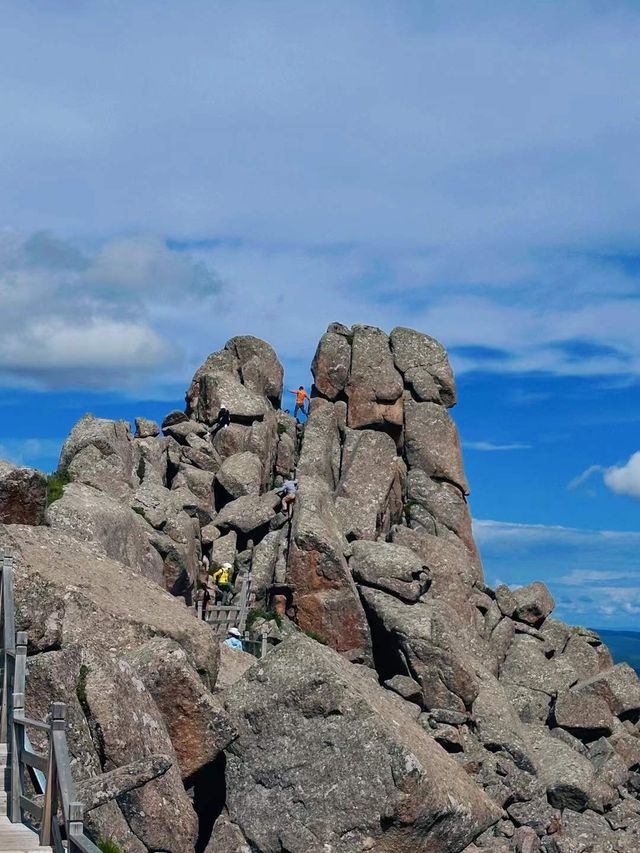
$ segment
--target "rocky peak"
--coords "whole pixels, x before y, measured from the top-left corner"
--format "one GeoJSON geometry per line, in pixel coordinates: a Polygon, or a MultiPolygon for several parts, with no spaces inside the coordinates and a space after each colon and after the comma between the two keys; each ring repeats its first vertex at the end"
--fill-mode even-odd
{"type": "MultiPolygon", "coordinates": [[[[218,853],[337,853],[482,850],[575,853],[588,850],[626,853],[640,849],[640,683],[630,667],[615,664],[596,634],[552,619],[554,601],[543,583],[515,590],[487,587],[473,537],[460,440],[449,410],[456,402],[455,381],[445,350],[433,337],[400,327],[388,334],[372,326],[331,324],[322,337],[312,363],[314,381],[309,417],[302,425],[281,409],[283,370],[271,346],[253,337],[235,337],[197,369],[186,395],[186,412],[170,412],[160,426],[139,417],[135,437],[126,423],[84,417],[64,444],[60,465],[72,482],[47,512],[48,532],[12,525],[6,528],[30,579],[21,581],[21,618],[32,630],[34,589],[44,582],[52,612],[36,642],[49,689],[70,689],[69,667],[82,655],[96,671],[87,684],[86,737],[77,749],[93,767],[98,760],[88,746],[99,724],[108,732],[113,756],[106,764],[98,736],[95,745],[105,770],[123,760],[117,728],[100,697],[130,682],[143,685],[137,713],[157,726],[172,769],[108,813],[131,849],[218,853]],[[203,554],[214,564],[232,563],[238,596],[241,579],[251,574],[254,609],[287,611],[279,647],[256,666],[227,654],[215,697],[211,692],[218,660],[194,650],[194,638],[205,637],[190,608],[203,554]],[[290,522],[282,508],[278,488],[295,471],[300,484],[290,522]],[[74,574],[57,568],[76,540],[78,589],[63,595],[74,574]],[[154,612],[127,610],[126,597],[151,588],[154,612]],[[163,800],[181,817],[181,839],[171,838],[171,818],[159,819],[163,800]],[[195,786],[194,802],[201,825],[185,802],[182,782],[195,786]],[[110,631],[118,631],[106,661],[100,655],[110,631]],[[109,588],[120,576],[127,592],[110,598],[109,588]],[[38,547],[48,554],[51,566],[38,572],[38,547]],[[222,406],[229,410],[229,425],[215,423],[222,406]]],[[[149,756],[153,739],[143,726],[141,761],[149,756]]]]}

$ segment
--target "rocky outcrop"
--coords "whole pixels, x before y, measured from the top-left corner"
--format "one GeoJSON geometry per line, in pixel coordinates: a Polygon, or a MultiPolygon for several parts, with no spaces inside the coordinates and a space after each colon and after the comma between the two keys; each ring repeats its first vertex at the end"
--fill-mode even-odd
{"type": "Polygon", "coordinates": [[[42,524],[44,520],[47,498],[47,481],[45,475],[33,468],[16,466],[0,459],[0,523],[9,524],[22,524],[37,525],[42,524]]]}
{"type": "Polygon", "coordinates": [[[368,849],[390,853],[409,853],[416,850],[460,851],[501,813],[415,721],[400,698],[379,686],[373,674],[352,667],[333,652],[308,639],[286,641],[257,668],[251,668],[226,696],[226,706],[240,735],[227,752],[227,805],[229,817],[241,830],[251,849],[272,853],[285,849],[295,853],[319,853],[328,849],[341,853],[368,849]]]}
{"type": "Polygon", "coordinates": [[[251,337],[233,338],[198,369],[187,393],[186,411],[170,411],[160,426],[139,417],[133,437],[128,424],[86,416],[75,426],[63,449],[59,468],[72,481],[47,513],[49,528],[10,525],[0,535],[17,553],[18,626],[29,631],[29,674],[39,693],[27,699],[33,716],[43,717],[50,698],[68,701],[70,746],[78,789],[96,793],[86,822],[95,836],[114,837],[123,850],[221,853],[467,851],[570,853],[636,851],[640,827],[640,683],[630,667],[614,663],[596,633],[552,619],[554,600],[543,584],[492,589],[486,583],[473,537],[460,440],[448,409],[456,403],[455,383],[445,350],[436,340],[414,330],[332,324],[320,341],[312,366],[315,381],[306,424],[280,410],[283,371],[270,345],[251,337]],[[250,581],[253,626],[268,626],[277,649],[261,660],[221,645],[188,605],[203,571],[201,557],[233,566],[236,597],[245,578],[250,581]],[[283,510],[278,486],[292,474],[300,483],[291,521],[283,510]],[[230,411],[229,426],[213,426],[222,405],[230,411]]]}

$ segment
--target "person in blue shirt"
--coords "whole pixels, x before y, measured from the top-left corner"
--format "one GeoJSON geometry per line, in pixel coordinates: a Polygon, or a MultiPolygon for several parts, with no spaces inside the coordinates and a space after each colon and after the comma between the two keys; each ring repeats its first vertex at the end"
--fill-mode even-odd
{"type": "Polygon", "coordinates": [[[239,650],[243,650],[240,631],[237,628],[233,627],[228,630],[228,635],[224,642],[224,643],[231,648],[239,650]]]}

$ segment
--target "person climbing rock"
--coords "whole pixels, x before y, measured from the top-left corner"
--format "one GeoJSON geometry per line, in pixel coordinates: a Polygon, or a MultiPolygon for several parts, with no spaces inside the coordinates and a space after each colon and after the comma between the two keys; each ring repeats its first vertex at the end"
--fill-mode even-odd
{"type": "Polygon", "coordinates": [[[293,513],[293,505],[295,501],[298,487],[298,483],[297,479],[286,479],[283,484],[280,493],[282,500],[282,507],[287,513],[288,519],[291,520],[293,513]]]}
{"type": "Polygon", "coordinates": [[[289,389],[289,392],[295,394],[296,398],[296,401],[294,409],[294,416],[298,421],[298,411],[301,411],[307,418],[309,413],[310,398],[302,385],[297,390],[293,389],[289,389]],[[305,401],[309,401],[306,411],[305,410],[305,401]]]}
{"type": "Polygon", "coordinates": [[[239,650],[243,650],[240,631],[237,628],[233,627],[228,630],[228,634],[226,638],[223,643],[233,649],[239,650]]]}
{"type": "Polygon", "coordinates": [[[231,582],[233,569],[231,563],[225,562],[217,570],[212,573],[211,579],[213,586],[216,602],[220,594],[220,603],[223,605],[228,605],[233,594],[233,587],[231,582]]]}
{"type": "Polygon", "coordinates": [[[220,430],[229,426],[230,422],[230,415],[229,411],[226,407],[222,406],[219,411],[217,418],[209,429],[209,433],[211,441],[220,430]]]}

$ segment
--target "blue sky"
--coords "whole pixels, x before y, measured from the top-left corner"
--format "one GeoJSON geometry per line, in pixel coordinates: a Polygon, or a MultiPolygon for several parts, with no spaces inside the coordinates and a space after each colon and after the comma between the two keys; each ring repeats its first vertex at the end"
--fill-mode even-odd
{"type": "Polygon", "coordinates": [[[108,417],[160,416],[181,401],[194,367],[235,333],[257,334],[274,344],[295,384],[305,381],[316,340],[330,321],[412,325],[443,340],[457,369],[461,403],[454,412],[461,431],[487,579],[517,583],[547,579],[564,618],[598,626],[637,627],[640,608],[638,553],[640,493],[640,396],[640,168],[640,9],[636,3],[364,2],[99,2],[24,0],[4,4],[0,49],[0,186],[0,456],[52,469],[63,437],[86,410],[108,417]]]}

